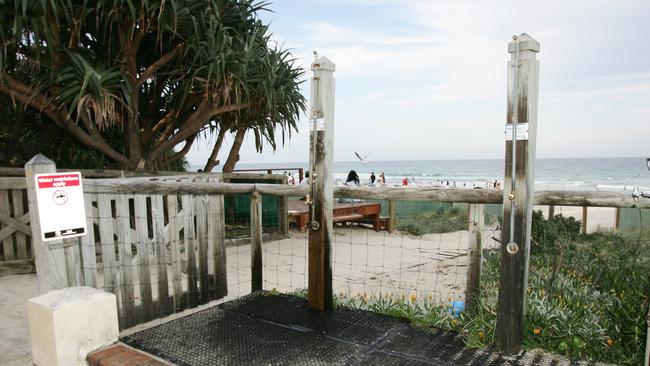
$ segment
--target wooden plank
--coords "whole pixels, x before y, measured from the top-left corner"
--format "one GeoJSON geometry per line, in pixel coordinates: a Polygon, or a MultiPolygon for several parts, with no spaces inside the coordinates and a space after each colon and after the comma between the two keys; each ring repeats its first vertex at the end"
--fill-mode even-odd
{"type": "MultiPolygon", "coordinates": [[[[16,255],[17,259],[26,259],[31,258],[30,250],[29,252],[28,247],[28,240],[25,232],[16,232],[15,237],[16,251],[16,255]]],[[[14,218],[20,218],[25,214],[23,193],[23,189],[13,189],[12,192],[13,214],[14,218]]],[[[31,227],[28,231],[28,233],[31,233],[31,227]]]]}
{"type": "MultiPolygon", "coordinates": [[[[9,195],[10,191],[8,190],[0,190],[0,228],[8,226],[18,229],[16,224],[16,220],[11,217],[11,212],[9,195]]],[[[8,236],[2,240],[2,244],[4,257],[4,260],[13,260],[17,259],[16,254],[14,250],[13,244],[13,240],[12,236],[8,236]]]]}
{"type": "Polygon", "coordinates": [[[24,177],[22,178],[14,177],[8,178],[4,177],[6,178],[0,178],[0,190],[11,189],[27,189],[27,185],[24,177]]]}
{"type": "Polygon", "coordinates": [[[36,269],[33,259],[22,259],[20,260],[8,261],[0,261],[0,277],[8,275],[15,275],[35,273],[36,269]]]}
{"type": "Polygon", "coordinates": [[[170,254],[172,273],[173,303],[174,312],[178,312],[185,308],[184,303],[185,305],[182,288],[182,278],[181,273],[182,269],[181,248],[179,233],[182,220],[179,221],[177,207],[177,195],[168,195],[167,200],[168,216],[169,220],[168,225],[168,232],[170,243],[170,254]]]}
{"type": "Polygon", "coordinates": [[[140,298],[142,303],[141,312],[142,320],[147,321],[155,318],[155,312],[152,297],[152,287],[150,269],[150,253],[152,252],[150,240],[148,236],[146,196],[138,194],[134,196],[134,204],[135,226],[137,239],[136,246],[138,255],[139,267],[138,275],[140,286],[140,298]]]}
{"type": "Polygon", "coordinates": [[[582,223],[581,230],[584,235],[587,231],[588,221],[587,222],[588,216],[588,208],[587,206],[583,206],[582,209],[582,223]]]}
{"type": "Polygon", "coordinates": [[[209,287],[208,264],[208,234],[207,219],[206,204],[207,196],[202,195],[195,198],[196,225],[197,227],[198,251],[198,265],[199,287],[199,300],[201,304],[209,302],[209,287]]]}
{"type": "Polygon", "coordinates": [[[262,204],[261,195],[257,192],[252,192],[250,199],[250,219],[251,241],[251,276],[252,274],[251,289],[252,292],[263,290],[263,272],[262,249],[262,204]]]}
{"type": "Polygon", "coordinates": [[[2,229],[0,229],[0,241],[7,237],[11,236],[14,232],[18,231],[22,232],[31,237],[31,228],[27,225],[30,221],[30,216],[29,211],[16,219],[12,218],[6,219],[13,225],[9,225],[2,229]],[[16,229],[17,226],[20,229],[16,229]],[[25,231],[23,230],[28,229],[25,231]]]}
{"type": "Polygon", "coordinates": [[[506,141],[506,159],[503,208],[504,207],[501,254],[497,317],[495,336],[497,347],[500,351],[510,354],[516,354],[521,350],[524,327],[525,303],[528,278],[528,263],[530,247],[530,221],[532,217],[534,181],[534,164],[536,152],[537,111],[539,64],[535,58],[540,44],[525,34],[509,44],[509,52],[513,53],[512,60],[508,64],[508,104],[507,123],[519,125],[523,123],[529,123],[522,130],[527,130],[527,140],[519,137],[514,141],[506,141]],[[515,187],[512,192],[513,170],[515,187]],[[516,165],[513,169],[513,160],[516,165]]]}
{"type": "Polygon", "coordinates": [[[225,240],[225,221],[223,196],[210,196],[210,204],[209,208],[210,218],[208,221],[209,231],[213,233],[214,241],[210,244],[214,246],[213,255],[213,262],[214,266],[213,273],[213,285],[210,292],[212,300],[223,298],[228,294],[227,277],[227,260],[225,240]]]}
{"type": "Polygon", "coordinates": [[[471,312],[475,310],[476,303],[480,296],[480,281],[482,257],[482,230],[484,222],[484,217],[483,213],[484,209],[484,204],[470,204],[468,208],[468,227],[469,231],[468,254],[467,276],[465,296],[466,309],[471,312]]]}
{"type": "Polygon", "coordinates": [[[389,200],[388,211],[389,218],[387,227],[387,231],[390,233],[394,232],[397,219],[396,214],[396,201],[394,200],[389,200]]]}
{"type": "Polygon", "coordinates": [[[129,196],[121,194],[116,196],[117,225],[116,229],[118,240],[118,245],[120,264],[120,270],[121,276],[119,277],[118,290],[121,294],[121,305],[119,310],[120,328],[124,329],[136,324],[134,293],[134,282],[131,241],[130,228],[129,196]]]}
{"type": "MultiPolygon", "coordinates": [[[[200,182],[189,184],[185,181],[165,181],[135,180],[132,178],[125,178],[121,179],[105,179],[83,180],[84,192],[93,193],[109,193],[142,194],[225,194],[250,193],[254,188],[255,184],[242,184],[244,183],[230,184],[222,183],[216,186],[209,183],[200,183],[200,182]]],[[[292,188],[297,186],[289,186],[276,189],[270,188],[278,193],[290,194],[298,192],[300,190],[292,188]]],[[[270,185],[279,187],[281,185],[270,185]]]]}
{"type": "Polygon", "coordinates": [[[183,209],[185,248],[185,254],[187,258],[187,265],[186,270],[188,283],[187,302],[189,307],[194,307],[198,305],[198,292],[197,273],[195,253],[195,244],[196,240],[194,222],[194,208],[192,196],[186,194],[181,197],[183,209]]]}
{"type": "Polygon", "coordinates": [[[25,224],[21,222],[21,220],[11,217],[8,213],[0,212],[0,222],[4,223],[7,226],[13,229],[12,234],[14,230],[15,231],[26,233],[31,233],[31,228],[25,224]]]}
{"type": "Polygon", "coordinates": [[[34,251],[36,268],[38,276],[39,293],[43,294],[56,289],[61,289],[67,287],[67,280],[64,250],[61,240],[42,242],[41,235],[40,219],[38,216],[38,203],[36,200],[34,175],[39,174],[56,172],[56,168],[55,164],[44,156],[39,154],[32,158],[25,166],[25,181],[28,188],[28,196],[29,208],[32,236],[32,243],[34,251]]]}
{"type": "Polygon", "coordinates": [[[152,214],[152,220],[154,228],[154,244],[157,262],[158,276],[158,291],[159,313],[160,317],[168,315],[172,313],[172,305],[169,299],[169,288],[167,268],[167,253],[166,246],[167,240],[164,234],[164,212],[163,199],[162,195],[156,195],[151,198],[152,214]]]}
{"type": "Polygon", "coordinates": [[[313,75],[311,93],[311,118],[323,119],[323,128],[318,128],[310,142],[311,162],[312,160],[311,178],[315,181],[311,185],[311,194],[313,203],[310,211],[314,222],[310,225],[308,251],[308,304],[309,308],[323,311],[333,307],[332,287],[332,276],[331,253],[333,229],[333,181],[334,95],[334,83],[333,72],[335,68],[334,64],[323,56],[312,62],[313,75]]]}
{"type": "Polygon", "coordinates": [[[278,205],[279,231],[284,234],[288,234],[288,229],[289,225],[288,220],[288,197],[284,196],[282,197],[278,197],[278,205]]]}
{"type": "MultiPolygon", "coordinates": [[[[173,181],[160,181],[162,185],[157,181],[139,181],[135,182],[131,179],[84,179],[83,183],[85,193],[117,193],[117,189],[122,190],[126,193],[159,194],[174,194],[178,193],[209,194],[249,193],[256,190],[262,194],[301,197],[308,193],[309,187],[272,184],[210,183],[200,183],[189,185],[185,183],[173,181]]],[[[503,191],[498,191],[491,189],[474,189],[427,187],[362,187],[334,186],[334,196],[344,198],[412,200],[429,200],[443,202],[489,203],[503,203],[503,191]]],[[[650,208],[650,200],[635,202],[629,192],[583,191],[560,190],[556,191],[546,190],[535,192],[534,204],[539,205],[576,206],[605,207],[642,208],[650,208]]],[[[0,189],[14,189],[25,188],[25,181],[18,178],[0,178],[0,189]]]]}
{"type": "MultiPolygon", "coordinates": [[[[310,187],[272,184],[212,183],[196,183],[188,184],[181,181],[134,181],[132,177],[122,179],[83,179],[84,193],[104,193],[113,194],[117,193],[138,194],[221,194],[250,193],[254,190],[267,195],[294,197],[305,197],[310,187]]],[[[381,200],[427,200],[441,202],[487,203],[503,203],[503,192],[490,189],[476,189],[425,187],[361,187],[333,186],[335,197],[381,200]]],[[[562,191],[539,191],[535,193],[534,204],[539,205],[640,208],[650,208],[650,200],[635,202],[630,194],[625,192],[587,191],[562,191]]]]}
{"type": "Polygon", "coordinates": [[[84,201],[86,216],[86,220],[87,234],[80,238],[81,242],[81,259],[84,283],[85,286],[94,287],[98,287],[97,278],[97,264],[96,245],[95,243],[93,209],[92,202],[96,200],[95,195],[84,194],[84,201]]]}
{"type": "Polygon", "coordinates": [[[118,291],[116,291],[117,273],[118,268],[115,257],[115,248],[113,218],[112,214],[111,205],[112,196],[105,194],[99,194],[97,197],[98,202],[99,228],[100,242],[102,257],[102,268],[104,284],[104,290],[120,296],[118,291]]]}

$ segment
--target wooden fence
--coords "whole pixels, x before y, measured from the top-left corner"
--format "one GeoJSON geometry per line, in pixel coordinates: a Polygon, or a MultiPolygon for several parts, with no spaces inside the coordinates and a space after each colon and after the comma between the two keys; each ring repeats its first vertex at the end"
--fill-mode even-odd
{"type": "MultiPolygon", "coordinates": [[[[260,290],[262,281],[260,193],[282,197],[306,195],[308,187],[268,184],[220,183],[221,179],[204,175],[166,177],[83,179],[89,233],[84,237],[49,246],[63,265],[53,268],[52,278],[59,279],[58,287],[85,285],[104,289],[118,295],[120,326],[124,328],[218,299],[226,295],[227,291],[223,194],[251,194],[251,234],[255,250],[251,251],[252,290],[260,290]]],[[[473,237],[480,233],[480,220],[476,215],[482,203],[502,203],[501,191],[429,188],[354,187],[334,187],[335,197],[396,200],[423,200],[470,203],[470,238],[470,260],[468,279],[468,291],[475,289],[480,271],[480,238],[473,237]]],[[[1,220],[6,224],[0,233],[23,234],[25,245],[18,251],[17,241],[12,242],[13,261],[33,256],[30,246],[29,214],[25,210],[25,178],[0,178],[0,197],[4,197],[1,220]]],[[[551,205],[650,208],[650,200],[635,202],[631,195],[609,192],[544,191],[535,193],[534,204],[551,205]]]]}

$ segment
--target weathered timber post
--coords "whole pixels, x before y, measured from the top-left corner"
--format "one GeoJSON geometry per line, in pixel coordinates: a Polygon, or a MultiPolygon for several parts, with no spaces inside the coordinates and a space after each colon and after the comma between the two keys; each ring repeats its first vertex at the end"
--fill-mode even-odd
{"type": "Polygon", "coordinates": [[[41,237],[41,229],[36,192],[35,175],[39,174],[56,172],[56,166],[54,162],[39,153],[26,163],[25,168],[25,174],[28,196],[29,210],[32,234],[32,249],[34,253],[38,284],[40,294],[44,294],[52,290],[66,288],[68,284],[65,253],[62,240],[44,242],[41,237]]]}
{"type": "Polygon", "coordinates": [[[250,198],[250,214],[251,236],[251,264],[252,276],[251,291],[253,292],[262,290],[263,286],[263,273],[262,250],[262,202],[260,193],[256,191],[253,191],[250,198]]]}
{"type": "Polygon", "coordinates": [[[548,216],[548,220],[550,220],[554,218],[555,214],[555,205],[549,205],[548,216]]]}
{"type": "MultiPolygon", "coordinates": [[[[279,231],[283,234],[288,234],[288,196],[277,196],[278,204],[278,211],[277,209],[279,231]]],[[[285,185],[288,184],[288,179],[286,176],[282,178],[281,184],[285,185]]],[[[298,181],[301,182],[302,178],[298,181]]]]}
{"type": "Polygon", "coordinates": [[[484,204],[470,204],[468,210],[469,247],[467,271],[467,277],[465,297],[466,307],[469,311],[473,311],[476,303],[480,295],[480,281],[482,254],[482,230],[484,222],[484,204]]]}
{"type": "Polygon", "coordinates": [[[505,167],[504,198],[503,204],[504,208],[500,270],[500,280],[496,332],[496,343],[499,350],[512,354],[517,353],[521,350],[528,276],[528,263],[530,248],[534,182],[534,164],[536,153],[536,143],[539,65],[535,55],[539,52],[539,43],[524,32],[520,37],[514,37],[507,47],[512,56],[508,64],[508,90],[505,167]],[[513,123],[515,135],[513,141],[513,123]]]}
{"type": "Polygon", "coordinates": [[[389,200],[388,211],[389,219],[388,217],[387,231],[392,234],[395,229],[396,217],[396,202],[393,200],[389,200]]]}
{"type": "Polygon", "coordinates": [[[333,147],[334,125],[335,80],[333,76],[335,65],[325,57],[319,57],[310,65],[313,72],[311,88],[311,118],[310,125],[313,130],[310,145],[310,159],[312,168],[310,173],[311,197],[308,253],[309,257],[308,264],[308,304],[310,308],[323,311],[332,307],[332,281],[331,252],[333,228],[333,147]]]}
{"type": "Polygon", "coordinates": [[[587,206],[583,206],[582,209],[582,225],[581,230],[582,228],[582,232],[584,235],[587,231],[587,227],[588,221],[587,223],[588,215],[588,208],[587,206]]]}
{"type": "Polygon", "coordinates": [[[615,218],[614,231],[617,232],[619,231],[620,227],[621,212],[621,208],[619,207],[616,208],[615,218]]]}

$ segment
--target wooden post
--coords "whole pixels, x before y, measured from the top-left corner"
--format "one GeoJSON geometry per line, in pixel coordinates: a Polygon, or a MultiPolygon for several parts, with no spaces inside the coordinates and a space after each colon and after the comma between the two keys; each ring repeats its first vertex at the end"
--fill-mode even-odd
{"type": "Polygon", "coordinates": [[[333,152],[335,89],[335,81],[333,75],[336,66],[326,57],[319,57],[310,65],[313,72],[311,88],[311,113],[310,128],[317,130],[309,134],[316,137],[310,139],[310,160],[312,161],[310,175],[312,204],[310,208],[310,216],[308,254],[308,304],[309,308],[322,311],[332,308],[332,282],[331,251],[333,228],[333,152]]]}
{"type": "Polygon", "coordinates": [[[616,208],[615,220],[614,231],[617,232],[619,231],[620,227],[621,212],[621,208],[619,207],[616,208]]]}
{"type": "Polygon", "coordinates": [[[251,236],[251,265],[252,283],[251,291],[253,292],[263,290],[263,272],[262,249],[262,202],[260,193],[256,191],[251,193],[250,204],[250,214],[251,236]]]}
{"type": "Polygon", "coordinates": [[[555,214],[555,205],[549,205],[548,216],[548,220],[550,220],[554,218],[555,214]]]}
{"type": "Polygon", "coordinates": [[[539,43],[528,35],[524,33],[508,44],[508,52],[512,54],[512,59],[508,64],[508,99],[507,122],[512,128],[512,121],[516,123],[516,142],[512,140],[512,130],[506,132],[505,176],[503,208],[504,206],[500,272],[500,278],[496,330],[496,340],[497,348],[505,353],[516,354],[521,350],[524,322],[528,274],[528,263],[530,247],[534,185],[534,164],[536,153],[536,141],[539,65],[535,55],[539,52],[539,43]],[[516,148],[515,191],[511,190],[512,184],[513,142],[516,148]],[[510,235],[512,204],[514,200],[514,235],[510,235]]]}
{"type": "Polygon", "coordinates": [[[32,249],[34,253],[40,295],[52,290],[59,289],[67,287],[67,278],[65,253],[62,240],[46,242],[42,241],[41,234],[40,220],[38,214],[38,204],[36,200],[35,182],[34,177],[37,174],[48,173],[56,173],[56,167],[55,163],[39,153],[26,163],[25,168],[25,175],[28,194],[30,221],[32,236],[32,249]]]}
{"type": "Polygon", "coordinates": [[[465,295],[466,309],[473,311],[476,303],[480,295],[480,282],[482,255],[482,230],[484,222],[484,217],[483,212],[484,208],[484,204],[470,204],[468,213],[469,245],[466,290],[465,295]]]}
{"type": "Polygon", "coordinates": [[[587,223],[588,213],[588,208],[587,206],[583,206],[582,209],[582,232],[584,235],[587,231],[587,227],[588,221],[587,223]]]}
{"type": "MultiPolygon", "coordinates": [[[[277,196],[278,208],[278,219],[279,231],[283,234],[288,234],[288,196],[277,196]]],[[[287,177],[283,177],[281,184],[286,185],[288,181],[287,177]]],[[[301,180],[302,182],[302,177],[301,180]]]]}
{"type": "Polygon", "coordinates": [[[388,216],[389,214],[387,229],[389,233],[393,233],[395,229],[396,217],[396,202],[393,200],[389,200],[388,211],[388,216]]]}

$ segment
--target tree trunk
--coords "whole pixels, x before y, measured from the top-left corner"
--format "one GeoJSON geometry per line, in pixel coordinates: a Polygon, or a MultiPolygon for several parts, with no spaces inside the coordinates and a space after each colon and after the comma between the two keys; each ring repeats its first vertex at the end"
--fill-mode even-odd
{"type": "Polygon", "coordinates": [[[246,133],[246,129],[238,129],[233,144],[226,162],[223,167],[222,171],[229,173],[233,171],[237,162],[239,161],[239,152],[243,142],[246,133]]]}
{"type": "Polygon", "coordinates": [[[225,134],[227,130],[226,128],[221,128],[218,135],[215,145],[211,154],[203,170],[205,172],[211,172],[214,167],[220,162],[216,159],[220,150],[225,134]]]}

